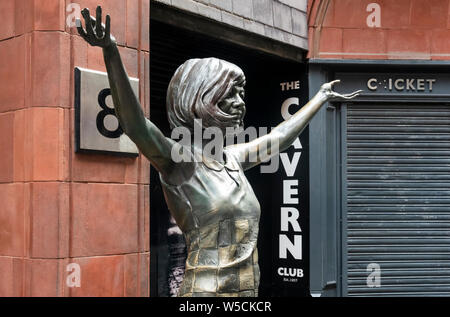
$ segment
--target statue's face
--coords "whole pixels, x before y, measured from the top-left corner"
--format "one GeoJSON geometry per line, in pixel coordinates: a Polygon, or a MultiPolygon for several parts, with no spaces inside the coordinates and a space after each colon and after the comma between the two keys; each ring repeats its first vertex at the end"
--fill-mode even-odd
{"type": "Polygon", "coordinates": [[[230,127],[238,127],[243,126],[243,119],[246,113],[246,109],[244,100],[245,96],[245,88],[244,90],[245,83],[236,83],[231,90],[230,93],[221,100],[218,105],[221,110],[226,113],[235,117],[230,122],[230,127]]]}

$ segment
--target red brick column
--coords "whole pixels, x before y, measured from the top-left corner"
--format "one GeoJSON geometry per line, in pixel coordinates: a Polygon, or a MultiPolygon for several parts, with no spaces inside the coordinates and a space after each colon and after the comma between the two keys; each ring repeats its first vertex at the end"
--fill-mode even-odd
{"type": "Polygon", "coordinates": [[[309,58],[365,59],[409,59],[450,60],[450,18],[449,13],[450,7],[449,0],[399,0],[395,1],[385,0],[309,0],[309,58]],[[366,20],[370,13],[366,11],[369,3],[378,3],[381,9],[381,26],[374,28],[368,27],[366,20]]]}
{"type": "Polygon", "coordinates": [[[2,23],[0,32],[0,296],[149,296],[149,162],[144,158],[121,158],[104,155],[74,154],[74,89],[73,70],[76,66],[105,71],[101,49],[89,47],[74,31],[66,26],[67,6],[72,2],[94,10],[97,4],[102,5],[105,13],[110,13],[112,20],[112,32],[116,37],[129,75],[140,79],[140,100],[148,116],[149,109],[149,0],[0,0],[0,16],[2,23]],[[69,263],[78,263],[81,269],[81,288],[69,288],[66,284],[68,273],[65,269],[69,263]]]}

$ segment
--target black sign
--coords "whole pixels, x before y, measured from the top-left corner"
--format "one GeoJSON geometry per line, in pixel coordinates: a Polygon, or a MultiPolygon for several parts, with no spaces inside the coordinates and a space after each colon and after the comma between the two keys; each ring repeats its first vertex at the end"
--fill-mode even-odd
{"type": "MultiPolygon", "coordinates": [[[[272,216],[272,256],[271,275],[273,284],[271,296],[309,296],[309,175],[308,150],[309,132],[307,127],[290,148],[272,159],[271,163],[260,167],[260,172],[265,177],[269,177],[273,196],[270,209],[272,216]]],[[[279,81],[271,87],[277,107],[273,109],[272,118],[274,126],[289,118],[307,102],[307,82],[305,73],[298,67],[296,73],[281,75],[279,81]]]]}
{"type": "MultiPolygon", "coordinates": [[[[272,158],[271,161],[247,171],[246,174],[257,196],[261,206],[260,232],[258,241],[259,263],[261,274],[260,295],[265,296],[310,296],[309,288],[309,155],[308,150],[309,132],[307,127],[301,135],[289,149],[272,158]]],[[[308,100],[308,92],[306,70],[303,64],[277,62],[271,65],[267,65],[262,71],[248,72],[247,103],[246,127],[254,126],[259,129],[268,127],[269,131],[299,110],[308,100]]]]}

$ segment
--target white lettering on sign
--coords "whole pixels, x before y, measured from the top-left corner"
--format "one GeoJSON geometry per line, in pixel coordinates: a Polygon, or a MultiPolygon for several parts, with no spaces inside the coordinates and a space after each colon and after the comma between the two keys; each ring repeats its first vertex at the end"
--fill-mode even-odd
{"type": "Polygon", "coordinates": [[[295,152],[293,156],[292,161],[289,160],[289,157],[287,153],[281,153],[280,156],[282,163],[288,177],[290,177],[294,176],[297,167],[301,156],[301,152],[295,152]]]}
{"type": "Polygon", "coordinates": [[[283,91],[296,90],[300,89],[300,81],[292,81],[290,82],[286,82],[280,83],[281,89],[283,91]]]}
{"type": "Polygon", "coordinates": [[[287,235],[283,234],[279,234],[279,258],[282,259],[287,259],[287,252],[289,251],[290,254],[297,260],[301,260],[302,258],[302,236],[300,235],[294,235],[294,241],[292,242],[287,235]]]}
{"type": "Polygon", "coordinates": [[[290,106],[294,105],[299,106],[299,98],[295,97],[293,97],[285,100],[282,105],[281,112],[283,119],[286,120],[290,119],[292,116],[289,111],[290,106]]]}
{"type": "Polygon", "coordinates": [[[374,91],[372,90],[377,90],[377,79],[373,78],[372,78],[368,80],[367,85],[368,89],[374,91]]]}
{"type": "Polygon", "coordinates": [[[281,210],[281,231],[289,231],[289,225],[290,223],[292,227],[295,232],[301,232],[301,228],[298,220],[300,215],[299,216],[299,212],[296,208],[290,207],[282,207],[281,210]]]}
{"type": "Polygon", "coordinates": [[[414,78],[390,78],[384,79],[370,78],[367,82],[367,88],[371,91],[378,91],[380,87],[386,91],[411,92],[426,92],[424,91],[433,92],[433,85],[436,81],[436,79],[414,78]]]}
{"type": "MultiPolygon", "coordinates": [[[[299,191],[299,180],[294,177],[301,158],[302,145],[298,137],[293,144],[295,151],[291,156],[286,153],[279,154],[283,168],[288,178],[283,180],[283,205],[280,210],[280,228],[281,234],[279,234],[279,259],[287,259],[289,253],[295,260],[302,260],[302,239],[300,221],[300,212],[298,208],[300,192],[299,191]]],[[[283,281],[293,282],[297,281],[296,277],[303,277],[303,270],[295,268],[278,268],[278,274],[284,278],[283,281]]],[[[298,97],[292,97],[287,99],[282,103],[281,110],[281,114],[284,120],[289,120],[292,116],[289,110],[291,106],[295,106],[299,107],[300,101],[298,97]]],[[[281,89],[283,91],[298,89],[300,88],[300,81],[287,82],[280,83],[281,89]]]]}
{"type": "MultiPolygon", "coordinates": [[[[404,89],[404,79],[397,79],[396,81],[395,79],[394,85],[395,89],[399,91],[405,90],[404,89]]],[[[390,88],[392,85],[393,84],[390,84],[390,88]]],[[[389,80],[392,81],[392,79],[389,80]]]]}
{"type": "Polygon", "coordinates": [[[297,179],[294,179],[290,180],[284,180],[283,183],[283,203],[286,204],[298,204],[299,200],[298,201],[298,197],[293,197],[298,195],[298,188],[296,188],[298,185],[298,181],[297,179]]]}
{"type": "Polygon", "coordinates": [[[286,277],[303,277],[303,269],[297,268],[293,268],[279,267],[277,270],[278,275],[286,277]]]}

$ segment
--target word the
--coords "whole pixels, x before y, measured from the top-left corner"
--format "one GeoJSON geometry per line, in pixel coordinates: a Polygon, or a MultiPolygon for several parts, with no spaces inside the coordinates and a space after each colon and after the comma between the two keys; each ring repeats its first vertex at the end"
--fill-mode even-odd
{"type": "Polygon", "coordinates": [[[290,82],[286,82],[280,83],[281,89],[283,91],[296,90],[300,89],[300,81],[294,81],[290,82]]]}

